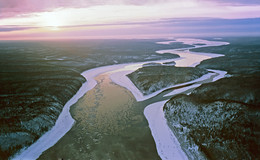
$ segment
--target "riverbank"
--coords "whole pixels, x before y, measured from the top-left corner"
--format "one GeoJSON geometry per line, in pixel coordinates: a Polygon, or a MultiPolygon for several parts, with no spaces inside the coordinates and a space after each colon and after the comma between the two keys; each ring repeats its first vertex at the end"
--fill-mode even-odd
{"type": "Polygon", "coordinates": [[[95,87],[97,83],[94,79],[96,76],[107,71],[112,70],[116,67],[115,66],[111,66],[111,67],[104,68],[106,67],[102,67],[95,69],[89,70],[82,73],[82,75],[87,81],[81,87],[78,91],[65,105],[63,109],[54,126],[52,129],[47,132],[38,140],[32,145],[26,149],[21,151],[21,154],[16,155],[13,159],[18,159],[16,160],[25,159],[37,159],[42,153],[43,152],[58,142],[58,140],[64,136],[71,128],[75,122],[70,113],[70,107],[74,104],[87,92],[95,87]]]}

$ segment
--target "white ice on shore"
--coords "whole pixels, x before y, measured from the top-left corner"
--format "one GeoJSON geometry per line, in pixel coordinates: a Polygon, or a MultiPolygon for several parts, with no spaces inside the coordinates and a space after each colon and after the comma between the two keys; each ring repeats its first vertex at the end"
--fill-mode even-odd
{"type": "MultiPolygon", "coordinates": [[[[186,83],[179,84],[179,86],[184,85],[200,82],[211,78],[211,76],[214,76],[211,82],[214,82],[224,77],[227,73],[228,72],[224,71],[208,69],[208,71],[215,72],[213,73],[209,73],[205,75],[204,75],[201,77],[192,81],[190,81],[186,83]]],[[[163,97],[172,96],[176,94],[176,93],[185,92],[186,90],[196,88],[200,86],[202,84],[193,84],[193,85],[177,89],[176,89],[169,93],[163,96],[163,97]]],[[[171,88],[173,88],[172,86],[171,88]]]]}
{"type": "MultiPolygon", "coordinates": [[[[111,80],[119,85],[124,87],[131,91],[137,100],[138,101],[142,101],[155,96],[160,93],[165,89],[193,83],[207,79],[215,73],[209,73],[195,80],[165,88],[161,90],[146,96],[143,95],[130,80],[126,75],[142,67],[143,64],[153,62],[158,63],[162,63],[175,61],[177,66],[190,66],[194,67],[202,61],[202,60],[220,56],[216,54],[198,53],[186,51],[191,48],[184,48],[186,49],[162,50],[156,53],[170,53],[179,54],[180,58],[166,60],[135,63],[114,65],[96,68],[83,72],[82,74],[87,80],[78,91],[65,105],[53,128],[44,134],[42,137],[29,147],[22,151],[20,154],[16,155],[14,159],[23,160],[36,159],[46,150],[52,146],[70,130],[74,123],[74,120],[71,116],[69,111],[71,106],[75,103],[88,91],[95,87],[97,83],[95,77],[103,73],[111,74],[110,75],[111,80]],[[187,59],[193,59],[188,62],[187,59]]],[[[153,136],[155,141],[158,153],[162,159],[187,159],[185,153],[183,152],[177,139],[168,127],[166,119],[164,117],[163,106],[166,101],[155,103],[146,107],[144,113],[147,118],[153,136]]],[[[193,39],[178,39],[175,41],[183,42],[186,44],[203,43],[207,45],[200,46],[202,45],[195,46],[196,48],[208,46],[213,46],[226,45],[226,42],[215,42],[215,44],[208,41],[193,39]]],[[[221,78],[227,73],[223,71],[210,70],[220,75],[214,77],[213,81],[221,78]]],[[[180,93],[185,91],[185,89],[181,90],[175,90],[175,94],[180,93]]],[[[174,41],[169,41],[161,44],[171,43],[174,41]]],[[[190,89],[188,86],[186,89],[190,89]]]]}
{"type": "Polygon", "coordinates": [[[208,79],[212,76],[217,74],[221,74],[213,79],[217,79],[221,78],[221,75],[227,73],[223,71],[212,70],[208,70],[216,73],[209,73],[195,80],[180,84],[174,85],[164,88],[161,89],[148,95],[143,95],[142,93],[132,82],[126,75],[131,73],[136,70],[143,67],[141,66],[146,63],[159,63],[164,64],[162,63],[174,61],[176,62],[176,67],[195,67],[202,61],[208,59],[223,56],[225,55],[208,53],[194,52],[190,52],[189,49],[194,48],[199,48],[211,46],[217,46],[230,44],[226,42],[212,41],[211,41],[196,39],[189,39],[187,38],[183,39],[178,39],[175,41],[156,42],[159,44],[169,44],[175,42],[183,42],[184,44],[188,44],[192,45],[198,43],[202,43],[206,45],[195,45],[195,47],[191,47],[183,49],[172,49],[155,51],[160,54],[167,53],[177,54],[181,57],[179,58],[172,59],[166,60],[155,61],[135,63],[127,65],[124,67],[117,70],[114,70],[110,76],[113,82],[119,85],[124,87],[130,91],[131,91],[137,101],[143,101],[153,97],[159,94],[163,91],[167,89],[184,85],[186,85],[201,81],[208,79]]]}
{"type": "Polygon", "coordinates": [[[208,71],[214,72],[218,74],[219,75],[213,78],[212,82],[214,82],[224,77],[226,77],[224,76],[228,73],[226,71],[222,71],[218,70],[208,69],[208,71]]]}
{"type": "Polygon", "coordinates": [[[175,43],[177,41],[175,40],[171,40],[173,41],[168,41],[156,42],[158,44],[166,44],[175,43]]]}
{"type": "MultiPolygon", "coordinates": [[[[176,67],[195,67],[203,60],[217,57],[224,56],[220,54],[205,53],[195,52],[190,52],[189,49],[194,47],[189,47],[190,48],[180,49],[176,49],[162,50],[156,52],[160,54],[167,53],[178,54],[181,58],[177,58],[168,60],[153,61],[147,62],[135,63],[131,65],[128,65],[118,70],[113,71],[110,77],[114,83],[115,83],[126,88],[127,89],[132,92],[137,101],[143,101],[153,97],[159,94],[163,91],[167,89],[184,85],[186,85],[201,81],[208,79],[212,76],[218,74],[220,74],[218,76],[214,78],[215,80],[214,81],[220,78],[224,74],[227,72],[215,70],[208,70],[216,73],[209,73],[199,78],[185,83],[174,85],[164,88],[161,89],[148,95],[143,95],[142,93],[132,82],[126,75],[131,73],[136,70],[142,67],[143,64],[148,63],[159,63],[164,64],[162,63],[174,61],[176,62],[176,67]]],[[[206,45],[198,45],[194,48],[199,48],[203,47],[214,46],[227,45],[228,43],[227,42],[209,41],[197,39],[178,39],[175,41],[156,42],[159,44],[169,44],[173,42],[183,42],[186,44],[190,44],[190,45],[198,43],[202,43],[206,45]]]]}
{"type": "Polygon", "coordinates": [[[42,136],[34,143],[29,147],[25,149],[19,154],[15,155],[14,160],[31,160],[36,159],[46,150],[58,142],[58,140],[62,138],[72,127],[74,123],[74,119],[71,117],[70,110],[70,106],[71,106],[77,102],[84,94],[96,86],[97,83],[94,78],[98,75],[118,68],[120,66],[116,65],[111,65],[113,66],[95,68],[84,72],[81,74],[88,80],[81,87],[78,91],[65,105],[54,126],[52,129],[47,132],[42,136]]]}
{"type": "MultiPolygon", "coordinates": [[[[183,151],[179,142],[173,133],[170,129],[167,123],[167,121],[164,115],[163,109],[164,105],[167,101],[168,100],[165,101],[157,102],[149,105],[145,108],[144,113],[145,116],[148,121],[151,132],[155,141],[158,153],[160,157],[164,160],[184,160],[188,159],[186,154],[183,151]]],[[[194,84],[190,86],[177,89],[163,96],[173,96],[184,92],[192,88],[196,88],[200,86],[202,84],[194,84]]],[[[224,77],[226,73],[225,71],[211,70],[211,71],[216,73],[219,74],[212,81],[217,80],[224,77]]]]}
{"type": "Polygon", "coordinates": [[[193,85],[185,87],[184,87],[177,89],[176,89],[169,93],[163,96],[163,97],[172,96],[173,96],[179,93],[185,92],[187,90],[199,87],[200,86],[202,85],[200,84],[193,84],[193,85]]]}
{"type": "Polygon", "coordinates": [[[151,132],[156,144],[156,146],[159,156],[164,160],[188,160],[187,156],[186,155],[183,151],[177,139],[170,129],[167,124],[167,121],[164,116],[163,107],[166,102],[167,101],[160,101],[162,102],[157,102],[149,105],[145,108],[144,113],[145,116],[148,121],[151,132]]]}
{"type": "MultiPolygon", "coordinates": [[[[163,111],[163,107],[166,101],[158,102],[147,106],[144,111],[145,116],[148,121],[151,132],[155,141],[157,150],[160,157],[164,160],[175,160],[188,159],[186,155],[182,150],[178,141],[170,129],[167,124],[167,120],[165,119],[163,111]]],[[[217,76],[212,79],[215,80],[223,78],[226,72],[222,71],[214,70],[208,70],[215,73],[209,73],[195,80],[165,88],[153,93],[146,96],[144,96],[126,75],[133,71],[129,70],[125,71],[116,72],[110,75],[111,80],[115,83],[119,85],[128,89],[133,94],[137,101],[142,101],[155,96],[163,91],[168,88],[178,87],[179,86],[186,85],[202,81],[209,79],[213,76],[217,76]]],[[[192,88],[197,88],[202,84],[193,84],[193,85],[174,90],[173,92],[169,93],[164,96],[172,96],[186,91],[192,88]]]]}
{"type": "MultiPolygon", "coordinates": [[[[148,121],[151,132],[155,141],[157,150],[160,157],[164,160],[175,160],[188,159],[186,155],[183,151],[177,139],[170,129],[164,116],[163,107],[166,101],[158,102],[149,105],[145,108],[144,113],[148,121]]],[[[207,70],[215,73],[209,73],[197,79],[185,83],[179,84],[165,88],[151,94],[144,96],[126,75],[136,70],[142,66],[135,65],[135,67],[128,67],[128,69],[121,69],[113,72],[110,76],[111,80],[115,83],[128,89],[133,94],[137,101],[142,101],[153,97],[157,95],[166,89],[194,83],[202,81],[209,79],[214,75],[213,81],[217,80],[224,77],[227,72],[223,71],[213,70],[207,70]]],[[[180,58],[175,58],[176,66],[181,67],[194,67],[199,64],[203,60],[218,57],[224,55],[207,53],[190,52],[189,49],[191,48],[186,48],[184,49],[162,50],[156,52],[160,54],[167,53],[179,54],[180,58]]],[[[215,46],[226,45],[229,43],[223,42],[212,42],[204,40],[190,39],[177,39],[177,41],[181,41],[188,44],[202,43],[206,45],[195,45],[195,49],[196,48],[211,46],[215,46]]],[[[190,86],[174,90],[174,91],[165,96],[171,95],[172,96],[186,91],[192,88],[198,87],[202,84],[195,84],[190,86]]],[[[159,44],[169,44],[176,41],[168,41],[166,42],[159,42],[159,44]]],[[[163,63],[158,61],[157,61],[157,63],[163,63]]]]}
{"type": "MultiPolygon", "coordinates": [[[[170,129],[164,116],[163,107],[166,101],[154,103],[149,105],[145,108],[144,113],[147,119],[153,136],[156,144],[157,150],[160,156],[164,160],[169,160],[167,159],[173,160],[188,159],[186,155],[183,151],[177,139],[170,129]]],[[[185,49],[181,49],[167,50],[156,51],[160,54],[167,53],[172,53],[180,55],[181,59],[176,62],[176,66],[190,67],[194,67],[199,64],[203,60],[216,57],[222,56],[224,55],[204,53],[191,52],[189,51],[190,47],[185,49]]],[[[178,39],[175,41],[183,42],[184,44],[188,44],[193,45],[197,43],[206,44],[204,45],[195,45],[194,49],[195,48],[205,47],[212,46],[218,46],[230,44],[226,42],[210,41],[195,39],[178,39]]],[[[215,73],[210,73],[203,76],[199,78],[199,79],[204,80],[208,79],[207,75],[211,74],[217,74],[212,81],[215,81],[224,77],[227,72],[223,71],[213,70],[207,69],[210,71],[215,73]]],[[[187,91],[192,88],[198,87],[202,84],[194,84],[194,85],[174,90],[174,91],[164,96],[172,95],[171,96],[187,91]]],[[[173,41],[168,41],[170,45],[173,41]]],[[[160,43],[162,44],[166,44],[168,43],[160,43]]],[[[195,81],[199,81],[197,78],[195,81]]]]}
{"type": "MultiPolygon", "coordinates": [[[[184,160],[188,159],[186,155],[181,148],[180,144],[175,136],[170,129],[167,123],[167,121],[164,115],[163,108],[167,100],[165,101],[157,102],[149,105],[145,108],[144,113],[145,116],[148,121],[151,132],[155,141],[158,153],[162,160],[184,160]]],[[[194,84],[190,86],[177,89],[163,96],[173,96],[184,92],[192,88],[196,88],[200,86],[202,84],[194,84]]],[[[211,70],[211,71],[216,73],[219,74],[215,77],[214,77],[212,81],[215,81],[224,77],[226,73],[225,71],[211,70]]]]}
{"type": "MultiPolygon", "coordinates": [[[[179,142],[175,136],[172,132],[167,123],[167,121],[164,115],[163,109],[164,105],[167,101],[168,100],[165,101],[157,102],[149,105],[145,108],[144,113],[145,116],[148,121],[152,134],[154,138],[159,156],[164,160],[184,160],[188,159],[186,155],[181,148],[181,146],[179,142]]],[[[163,96],[173,96],[184,92],[192,88],[196,88],[200,86],[202,84],[195,84],[190,86],[177,89],[163,96]]],[[[210,77],[205,78],[206,79],[210,77]]]]}
{"type": "Polygon", "coordinates": [[[147,63],[159,63],[163,64],[163,63],[175,61],[179,60],[179,58],[175,58],[177,59],[160,60],[156,61],[152,61],[137,63],[130,64],[120,68],[121,69],[114,70],[111,72],[110,73],[110,79],[115,83],[131,91],[137,101],[143,101],[153,97],[160,93],[164,90],[168,88],[170,88],[173,86],[165,88],[148,95],[143,95],[143,94],[133,83],[127,76],[129,74],[135,71],[140,68],[142,68],[143,65],[147,63]]]}
{"type": "Polygon", "coordinates": [[[129,90],[133,94],[137,101],[143,101],[153,97],[159,94],[165,90],[172,88],[190,84],[206,80],[210,78],[210,77],[215,75],[215,73],[210,73],[206,74],[199,78],[191,81],[174,85],[169,86],[165,88],[163,88],[159,90],[148,95],[143,95],[142,93],[132,82],[126,75],[134,71],[120,71],[122,72],[117,72],[110,75],[111,80],[115,83],[129,90]]]}
{"type": "Polygon", "coordinates": [[[191,52],[190,49],[200,48],[216,46],[228,45],[230,43],[226,42],[214,41],[209,41],[200,39],[184,38],[180,38],[175,41],[156,42],[159,44],[168,44],[176,42],[181,42],[185,44],[192,45],[195,47],[190,47],[178,49],[170,49],[157,51],[158,54],[170,53],[174,54],[178,54],[182,59],[181,59],[178,61],[177,61],[175,66],[180,67],[186,67],[188,66],[193,67],[197,66],[200,62],[207,59],[219,57],[225,55],[219,54],[210,53],[196,52],[191,52]],[[204,44],[202,45],[196,45],[198,44],[204,44]]]}

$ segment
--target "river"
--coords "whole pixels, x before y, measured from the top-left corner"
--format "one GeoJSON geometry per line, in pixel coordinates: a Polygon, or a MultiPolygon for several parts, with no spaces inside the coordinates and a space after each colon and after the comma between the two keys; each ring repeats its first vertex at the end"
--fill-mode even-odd
{"type": "MultiPolygon", "coordinates": [[[[157,109],[162,108],[162,104],[157,105],[153,105],[155,102],[164,101],[170,98],[173,94],[170,95],[171,90],[164,92],[165,88],[151,95],[145,96],[141,95],[132,83],[127,80],[125,75],[132,72],[148,62],[139,63],[116,65],[98,68],[82,73],[89,80],[77,95],[73,102],[69,103],[67,107],[64,107],[63,111],[56,124],[57,131],[54,131],[55,127],[44,135],[34,144],[16,157],[14,159],[35,159],[39,157],[39,159],[119,159],[164,159],[176,156],[178,154],[186,159],[176,139],[174,144],[177,151],[175,155],[169,155],[171,150],[167,151],[166,147],[173,147],[168,143],[161,139],[167,135],[164,131],[162,136],[157,134],[153,118],[148,118],[148,122],[144,115],[144,110],[146,110],[146,117],[152,115],[145,107],[149,105],[157,109]],[[73,118],[70,117],[70,112],[73,118]],[[163,96],[169,94],[169,96],[163,96]]],[[[205,59],[220,56],[215,54],[197,53],[190,52],[188,48],[181,50],[172,50],[158,51],[158,53],[178,53],[182,58],[173,59],[168,61],[176,61],[177,66],[195,66],[205,59]]],[[[214,73],[214,70],[211,74],[195,82],[198,85],[180,91],[175,93],[189,92],[197,87],[202,83],[218,79],[224,77],[224,72],[219,71],[214,73]]],[[[214,46],[227,45],[224,43],[199,40],[181,39],[181,41],[187,44],[202,43],[206,46],[214,46]]],[[[162,113],[162,109],[159,109],[158,114],[160,119],[165,122],[164,117],[162,113]]],[[[169,132],[171,141],[174,135],[169,132]]],[[[203,46],[197,45],[196,48],[203,46]]],[[[162,63],[166,61],[157,61],[162,63]]]]}
{"type": "Polygon", "coordinates": [[[130,92],[124,88],[119,86],[112,82],[107,74],[101,74],[95,78],[98,84],[78,101],[75,105],[71,107],[71,112],[72,116],[76,121],[75,125],[72,128],[57,144],[42,155],[39,159],[56,159],[60,158],[67,159],[87,159],[159,159],[156,149],[154,141],[152,137],[146,120],[143,115],[143,111],[146,104],[144,103],[138,103],[130,92]]]}

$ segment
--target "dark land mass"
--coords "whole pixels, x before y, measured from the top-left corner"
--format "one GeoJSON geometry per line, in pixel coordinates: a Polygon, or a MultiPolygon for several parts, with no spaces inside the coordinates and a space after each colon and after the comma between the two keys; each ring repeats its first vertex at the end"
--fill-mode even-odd
{"type": "Polygon", "coordinates": [[[193,51],[217,53],[223,54],[226,56],[211,59],[203,61],[197,68],[218,69],[228,71],[229,76],[212,83],[204,84],[197,88],[189,95],[179,95],[175,96],[165,104],[164,111],[170,127],[180,141],[185,152],[191,154],[196,151],[191,146],[197,145],[200,151],[204,153],[209,159],[260,159],[260,109],[260,78],[259,74],[260,68],[260,38],[252,37],[246,38],[224,38],[220,41],[229,41],[230,45],[216,47],[212,47],[193,49],[193,51]]]}
{"type": "Polygon", "coordinates": [[[0,94],[0,159],[6,159],[15,154],[18,150],[35,142],[38,138],[52,127],[61,112],[64,105],[77,91],[86,80],[81,76],[81,72],[96,67],[121,63],[156,60],[174,58],[179,56],[170,54],[162,55],[156,54],[155,51],[163,49],[167,49],[187,47],[190,46],[179,43],[173,43],[170,45],[163,45],[155,44],[158,40],[81,40],[77,41],[0,41],[0,87],[1,85],[0,94]]]}
{"type": "Polygon", "coordinates": [[[209,72],[205,69],[196,68],[188,67],[177,67],[173,66],[155,65],[153,66],[147,66],[143,67],[128,75],[127,75],[130,79],[141,92],[145,95],[147,95],[157,91],[161,89],[181,83],[187,82],[198,78],[207,73],[209,72]]]}
{"type": "Polygon", "coordinates": [[[202,61],[198,66],[200,68],[206,68],[223,70],[228,71],[229,74],[236,75],[259,75],[260,73],[260,38],[252,37],[245,37],[241,38],[224,38],[220,41],[225,41],[230,43],[231,44],[222,46],[214,47],[205,47],[201,48],[191,49],[191,51],[199,52],[214,53],[224,54],[226,56],[215,58],[214,58],[202,61]]]}

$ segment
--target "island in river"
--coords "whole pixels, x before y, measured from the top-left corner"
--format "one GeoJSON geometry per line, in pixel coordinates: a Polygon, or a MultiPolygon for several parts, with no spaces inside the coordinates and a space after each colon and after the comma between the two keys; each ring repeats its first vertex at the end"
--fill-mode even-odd
{"type": "MultiPolygon", "coordinates": [[[[223,54],[226,56],[205,60],[193,69],[215,69],[227,71],[228,75],[224,78],[215,82],[200,85],[200,86],[187,95],[183,94],[173,96],[164,106],[164,112],[169,125],[173,132],[177,137],[183,149],[191,159],[197,158],[198,151],[203,153],[207,159],[259,159],[260,147],[260,116],[259,118],[260,110],[260,75],[260,47],[259,38],[250,37],[245,41],[241,38],[224,38],[220,41],[225,41],[231,43],[228,45],[213,47],[204,47],[190,50],[197,52],[216,53],[223,54]]],[[[163,71],[163,67],[158,65],[153,69],[152,76],[157,78],[151,78],[151,70],[145,67],[136,71],[129,75],[130,79],[133,80],[137,87],[145,93],[156,90],[156,86],[165,86],[172,82],[157,79],[171,71],[163,71]]],[[[175,72],[177,77],[178,72],[175,72]]]]}

